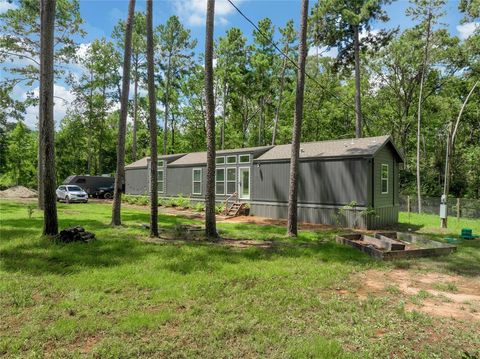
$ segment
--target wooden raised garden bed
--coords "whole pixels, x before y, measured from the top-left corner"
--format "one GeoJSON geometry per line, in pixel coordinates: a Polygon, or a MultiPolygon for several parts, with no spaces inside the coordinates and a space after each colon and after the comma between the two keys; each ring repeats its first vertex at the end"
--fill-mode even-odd
{"type": "Polygon", "coordinates": [[[409,233],[395,232],[379,232],[372,236],[357,233],[351,234],[345,234],[336,236],[337,243],[346,244],[364,252],[377,259],[386,260],[412,258],[436,256],[446,255],[456,251],[456,246],[431,240],[419,235],[409,233]]]}

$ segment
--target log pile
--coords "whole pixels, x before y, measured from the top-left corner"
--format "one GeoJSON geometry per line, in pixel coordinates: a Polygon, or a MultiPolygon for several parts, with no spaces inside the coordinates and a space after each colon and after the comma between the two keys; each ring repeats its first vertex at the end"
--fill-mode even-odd
{"type": "Polygon", "coordinates": [[[63,230],[57,235],[56,239],[62,242],[68,243],[73,242],[88,242],[95,239],[95,234],[91,232],[87,232],[83,227],[79,226],[75,226],[73,227],[67,228],[63,230]]]}

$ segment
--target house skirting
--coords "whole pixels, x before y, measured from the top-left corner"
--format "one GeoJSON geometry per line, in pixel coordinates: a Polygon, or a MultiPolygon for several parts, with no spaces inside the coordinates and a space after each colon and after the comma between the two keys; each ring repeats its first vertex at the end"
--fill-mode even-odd
{"type": "MultiPolygon", "coordinates": [[[[365,214],[366,207],[346,208],[342,206],[304,204],[298,203],[298,221],[306,223],[323,224],[338,226],[343,227],[369,229],[376,229],[397,223],[398,221],[399,206],[380,208],[375,209],[374,213],[370,210],[365,214]]],[[[250,214],[258,216],[276,219],[286,219],[288,214],[288,203],[256,202],[250,202],[250,214]]]]}

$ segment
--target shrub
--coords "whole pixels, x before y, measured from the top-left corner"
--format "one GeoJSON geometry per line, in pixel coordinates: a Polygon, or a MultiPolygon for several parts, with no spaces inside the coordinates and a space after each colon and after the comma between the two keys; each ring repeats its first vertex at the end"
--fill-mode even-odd
{"type": "Polygon", "coordinates": [[[202,203],[196,203],[193,207],[193,208],[196,212],[200,212],[204,211],[204,204],[202,203]]]}

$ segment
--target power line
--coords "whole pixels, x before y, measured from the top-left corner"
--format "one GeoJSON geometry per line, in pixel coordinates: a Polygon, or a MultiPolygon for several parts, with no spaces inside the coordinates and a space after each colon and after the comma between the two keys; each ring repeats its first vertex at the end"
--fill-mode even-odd
{"type": "MultiPolygon", "coordinates": [[[[298,70],[300,70],[296,62],[291,58],[282,50],[278,46],[275,42],[268,37],[265,33],[260,30],[256,24],[235,5],[232,0],[227,0],[238,13],[249,23],[256,29],[258,33],[262,35],[269,43],[273,45],[276,50],[286,59],[298,70]]],[[[362,115],[362,113],[358,112],[355,107],[353,107],[333,92],[325,87],[306,71],[305,72],[306,77],[312,81],[323,90],[337,100],[347,108],[352,110],[356,114],[360,114],[364,121],[372,118],[369,116],[362,115]]],[[[375,114],[376,119],[380,118],[375,114]]]]}
{"type": "MultiPolygon", "coordinates": [[[[257,32],[261,34],[268,42],[274,46],[274,48],[298,70],[300,70],[296,62],[291,58],[282,50],[278,46],[275,42],[270,39],[265,33],[260,30],[258,26],[235,5],[232,0],[227,0],[238,13],[257,30],[257,32]]],[[[316,84],[326,92],[333,96],[337,100],[341,103],[346,107],[352,109],[355,113],[359,113],[355,108],[350,106],[349,104],[345,102],[339,97],[334,93],[326,88],[320,83],[312,76],[305,70],[305,75],[316,84]]]]}

